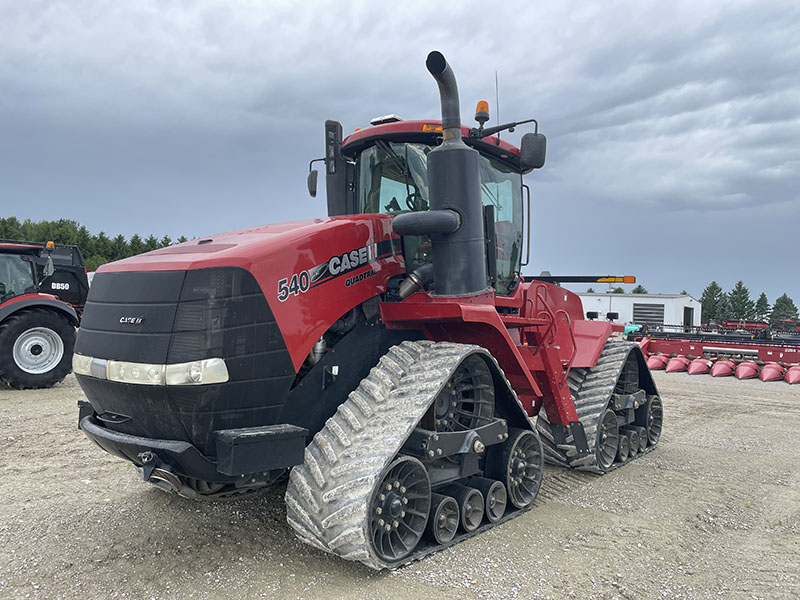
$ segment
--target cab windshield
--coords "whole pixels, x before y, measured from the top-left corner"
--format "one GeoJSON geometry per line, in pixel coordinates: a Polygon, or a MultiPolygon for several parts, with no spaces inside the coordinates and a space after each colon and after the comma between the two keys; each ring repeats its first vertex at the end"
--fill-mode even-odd
{"type": "MultiPolygon", "coordinates": [[[[429,190],[427,174],[427,155],[434,147],[425,144],[389,142],[382,140],[361,152],[357,166],[356,202],[358,213],[378,213],[394,215],[410,211],[427,210],[429,206],[429,190]]],[[[480,155],[480,174],[483,204],[494,206],[497,255],[497,292],[505,296],[511,292],[520,271],[522,240],[522,182],[520,174],[499,161],[480,155]]],[[[404,253],[408,270],[412,271],[421,265],[431,261],[429,239],[425,236],[405,236],[404,241],[404,253]]]]}
{"type": "Polygon", "coordinates": [[[0,302],[4,301],[14,296],[35,290],[34,269],[33,262],[25,257],[18,255],[0,253],[0,302]]]}

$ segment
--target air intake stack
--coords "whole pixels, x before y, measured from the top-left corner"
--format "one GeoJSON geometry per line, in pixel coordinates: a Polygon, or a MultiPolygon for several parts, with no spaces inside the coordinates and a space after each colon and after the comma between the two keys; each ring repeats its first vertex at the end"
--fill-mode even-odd
{"type": "Polygon", "coordinates": [[[432,246],[435,296],[463,296],[477,293],[488,289],[479,167],[479,153],[465,144],[462,139],[459,98],[455,76],[441,52],[433,51],[427,56],[426,65],[439,86],[442,111],[443,143],[428,154],[428,172],[430,196],[430,210],[425,213],[410,213],[394,218],[394,230],[401,235],[429,234],[431,238],[432,246]]]}

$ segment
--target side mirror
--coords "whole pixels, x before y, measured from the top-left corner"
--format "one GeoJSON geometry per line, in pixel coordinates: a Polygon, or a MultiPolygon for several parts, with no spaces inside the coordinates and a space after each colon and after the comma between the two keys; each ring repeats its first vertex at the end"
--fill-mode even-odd
{"type": "Polygon", "coordinates": [[[545,164],[546,148],[546,138],[543,134],[535,133],[528,133],[522,136],[520,151],[520,162],[523,171],[542,168],[545,164]]]}
{"type": "Polygon", "coordinates": [[[45,278],[49,277],[53,275],[55,270],[53,261],[52,256],[48,255],[47,261],[44,268],[43,273],[43,277],[45,278]]]}
{"type": "Polygon", "coordinates": [[[315,168],[309,172],[307,180],[307,185],[309,193],[312,198],[316,198],[317,190],[318,172],[315,168]]]}

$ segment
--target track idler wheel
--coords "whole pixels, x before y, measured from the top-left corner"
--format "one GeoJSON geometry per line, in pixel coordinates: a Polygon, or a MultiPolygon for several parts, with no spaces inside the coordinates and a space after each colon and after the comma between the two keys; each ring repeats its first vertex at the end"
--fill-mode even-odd
{"type": "Polygon", "coordinates": [[[426,534],[427,538],[436,543],[442,545],[448,544],[454,537],[457,531],[460,521],[460,512],[459,505],[455,498],[439,494],[432,494],[431,499],[432,505],[426,529],[426,534]]]}
{"type": "Polygon", "coordinates": [[[636,411],[636,425],[644,427],[647,433],[647,437],[648,445],[653,446],[657,444],[660,438],[663,424],[663,405],[661,399],[654,395],[649,397],[647,403],[636,411]]]}
{"type": "Polygon", "coordinates": [[[527,430],[508,428],[509,437],[503,445],[492,446],[492,450],[487,458],[487,475],[504,483],[507,491],[508,499],[514,507],[522,509],[529,507],[536,498],[541,484],[543,467],[543,451],[541,441],[537,433],[527,430]]]}
{"type": "MultiPolygon", "coordinates": [[[[603,414],[598,425],[596,448],[596,457],[598,467],[604,471],[608,471],[612,466],[622,446],[617,418],[613,410],[607,409],[603,414]]],[[[623,461],[627,459],[627,439],[626,437],[624,453],[625,457],[623,461]]]]}
{"type": "Polygon", "coordinates": [[[458,485],[452,485],[445,488],[443,491],[454,498],[457,502],[459,506],[461,515],[460,523],[462,528],[465,532],[472,532],[480,526],[483,520],[485,503],[483,495],[478,489],[470,487],[458,485]]]}
{"type": "Polygon", "coordinates": [[[623,434],[618,436],[617,460],[622,463],[624,463],[628,460],[629,456],[630,444],[628,436],[623,434]]]}
{"type": "Polygon", "coordinates": [[[390,563],[399,561],[411,554],[416,547],[425,530],[431,504],[431,491],[429,477],[425,467],[418,459],[408,456],[398,456],[384,471],[373,491],[369,509],[369,540],[376,555],[383,561],[390,563]]]}
{"type": "Polygon", "coordinates": [[[500,521],[504,515],[507,504],[508,496],[505,486],[502,482],[495,480],[476,477],[469,480],[469,485],[477,489],[483,494],[485,505],[485,511],[487,519],[492,523],[496,523],[500,521]]]}

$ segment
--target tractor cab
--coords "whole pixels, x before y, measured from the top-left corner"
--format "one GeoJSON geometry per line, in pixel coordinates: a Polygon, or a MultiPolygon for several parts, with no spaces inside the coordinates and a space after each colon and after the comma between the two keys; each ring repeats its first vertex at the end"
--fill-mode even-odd
{"type": "MultiPolygon", "coordinates": [[[[429,209],[428,154],[442,142],[442,127],[440,121],[405,121],[391,115],[373,120],[371,126],[357,131],[342,141],[340,123],[330,121],[326,122],[326,165],[329,216],[347,214],[383,214],[396,215],[429,209]]],[[[474,129],[462,127],[463,141],[480,152],[479,163],[482,205],[492,209],[484,215],[493,215],[496,276],[493,284],[499,295],[511,295],[519,280],[521,267],[528,262],[523,259],[523,235],[524,223],[523,194],[529,199],[528,187],[523,184],[522,175],[535,168],[520,158],[520,150],[495,136],[478,138],[474,129]]],[[[428,236],[406,235],[403,240],[406,265],[409,273],[431,261],[431,244],[428,236]]]]}
{"type": "Polygon", "coordinates": [[[37,291],[35,258],[39,253],[42,247],[32,246],[5,244],[0,244],[0,304],[16,296],[37,291]]]}

